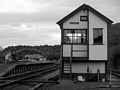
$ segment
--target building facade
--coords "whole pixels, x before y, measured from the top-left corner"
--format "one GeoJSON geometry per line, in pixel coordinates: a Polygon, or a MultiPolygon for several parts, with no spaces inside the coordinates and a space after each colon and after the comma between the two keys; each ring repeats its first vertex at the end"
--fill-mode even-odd
{"type": "Polygon", "coordinates": [[[80,75],[84,76],[89,73],[93,74],[97,74],[97,70],[99,69],[100,70],[100,74],[105,77],[107,72],[107,68],[108,52],[108,28],[113,22],[109,19],[90,6],[85,4],[84,4],[78,8],[59,21],[56,23],[60,26],[61,32],[61,77],[65,77],[66,76],[72,78],[76,77],[76,76],[80,75]]]}

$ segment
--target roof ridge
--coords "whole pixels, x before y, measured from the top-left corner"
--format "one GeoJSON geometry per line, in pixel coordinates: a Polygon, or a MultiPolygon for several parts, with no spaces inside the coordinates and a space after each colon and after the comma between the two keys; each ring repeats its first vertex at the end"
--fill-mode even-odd
{"type": "Polygon", "coordinates": [[[82,5],[70,13],[59,21],[57,23],[59,26],[61,24],[70,18],[74,15],[82,10],[85,10],[86,9],[92,12],[101,18],[105,21],[111,24],[112,22],[113,24],[113,21],[109,19],[105,16],[90,6],[86,4],[84,4],[82,5]]]}

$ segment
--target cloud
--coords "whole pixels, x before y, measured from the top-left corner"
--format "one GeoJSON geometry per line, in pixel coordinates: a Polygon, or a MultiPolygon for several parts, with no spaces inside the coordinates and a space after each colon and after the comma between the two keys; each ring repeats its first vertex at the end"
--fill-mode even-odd
{"type": "Polygon", "coordinates": [[[13,44],[17,45],[21,44],[34,45],[51,44],[59,44],[60,42],[58,37],[60,37],[60,32],[61,31],[57,30],[57,27],[53,28],[54,27],[47,27],[49,28],[45,27],[41,26],[42,27],[37,27],[23,24],[22,26],[22,23],[20,27],[15,27],[14,29],[14,26],[8,25],[0,25],[0,38],[1,44],[4,48],[5,47],[4,44],[8,43],[8,45],[13,45],[13,44]],[[58,35],[57,37],[55,36],[58,35]]]}
{"type": "Polygon", "coordinates": [[[10,26],[16,27],[20,27],[22,25],[19,23],[13,23],[9,25],[12,25],[10,26]]]}
{"type": "Polygon", "coordinates": [[[120,17],[119,19],[120,14],[119,11],[120,7],[119,6],[120,2],[119,0],[113,1],[115,0],[77,0],[79,1],[71,0],[0,0],[0,43],[3,47],[7,45],[20,44],[38,45],[41,44],[60,44],[60,29],[58,25],[55,23],[67,15],[80,6],[85,3],[96,9],[98,11],[109,18],[115,22],[116,22],[120,21],[120,17]]]}
{"type": "Polygon", "coordinates": [[[42,9],[41,5],[40,5],[37,3],[33,2],[33,0],[1,0],[0,3],[0,12],[25,12],[29,13],[38,11],[41,7],[42,9]]]}

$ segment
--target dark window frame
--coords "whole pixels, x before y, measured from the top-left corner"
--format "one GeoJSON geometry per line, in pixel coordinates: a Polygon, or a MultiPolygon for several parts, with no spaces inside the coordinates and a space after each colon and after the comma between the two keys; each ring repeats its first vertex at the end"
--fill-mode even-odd
{"type": "Polygon", "coordinates": [[[94,45],[103,45],[103,28],[93,28],[93,43],[94,45]],[[95,35],[97,35],[95,36],[95,35]],[[96,33],[95,32],[96,32],[96,33]],[[101,35],[100,35],[101,34],[101,35]],[[95,37],[96,37],[96,38],[95,37]]]}
{"type": "Polygon", "coordinates": [[[66,44],[87,44],[87,29],[64,29],[63,32],[63,43],[66,44]],[[69,37],[69,38],[67,37],[65,32],[67,31],[72,35],[70,36],[69,37]],[[76,36],[74,34],[75,32],[79,32],[75,34],[79,34],[81,31],[81,35],[83,36],[78,36],[80,35],[76,36]],[[79,39],[80,37],[81,39],[80,43],[78,39],[78,41],[73,39],[77,38],[79,39]],[[67,40],[70,39],[71,36],[71,40],[67,40]],[[84,40],[83,42],[83,38],[85,38],[84,40]],[[85,36],[82,35],[85,34],[85,36]]]}
{"type": "Polygon", "coordinates": [[[80,21],[88,21],[88,16],[80,16],[80,21]],[[83,18],[84,18],[84,19],[83,20],[83,18]],[[86,18],[86,19],[85,20],[85,18],[86,18]]]}

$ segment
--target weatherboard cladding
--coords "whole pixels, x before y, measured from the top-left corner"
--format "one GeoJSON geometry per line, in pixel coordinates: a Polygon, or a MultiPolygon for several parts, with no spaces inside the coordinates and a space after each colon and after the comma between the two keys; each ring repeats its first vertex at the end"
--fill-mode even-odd
{"type": "Polygon", "coordinates": [[[89,45],[89,60],[96,60],[94,61],[101,60],[107,60],[107,45],[89,45]]]}
{"type": "Polygon", "coordinates": [[[63,29],[87,29],[87,22],[85,21],[80,21],[80,16],[87,16],[87,10],[83,11],[85,10],[82,10],[76,14],[71,18],[70,18],[63,23],[63,29]]]}
{"type": "MultiPolygon", "coordinates": [[[[97,73],[97,69],[101,70],[100,71],[100,73],[105,73],[105,62],[75,62],[73,63],[72,64],[72,73],[87,73],[87,66],[89,66],[90,72],[91,73],[97,73]]],[[[70,73],[68,71],[64,71],[64,73],[70,73]]],[[[63,68],[66,69],[68,68],[63,68]]],[[[67,64],[66,62],[65,64],[67,64]]]]}
{"type": "Polygon", "coordinates": [[[106,22],[102,19],[97,16],[93,13],[89,11],[89,60],[107,60],[107,22],[106,22]],[[103,30],[103,44],[101,45],[94,45],[93,40],[93,29],[97,29],[95,28],[99,28],[103,30]]]}
{"type": "MultiPolygon", "coordinates": [[[[89,5],[84,4],[59,21],[56,23],[60,26],[61,30],[61,36],[62,54],[62,59],[64,62],[65,58],[66,60],[70,60],[71,54],[71,52],[73,52],[72,55],[73,58],[72,63],[72,73],[87,73],[87,69],[86,71],[87,66],[90,66],[90,68],[92,71],[92,73],[97,73],[97,69],[99,68],[101,72],[99,73],[105,73],[107,68],[106,64],[108,59],[108,45],[107,40],[108,34],[107,30],[108,26],[110,26],[113,22],[109,19],[100,13],[96,10],[89,6],[89,5]],[[63,34],[64,36],[63,30],[65,30],[66,29],[72,29],[70,30],[77,29],[75,30],[81,29],[85,29],[87,30],[87,34],[88,38],[87,37],[88,43],[86,45],[78,44],[64,44],[62,40],[63,40],[63,34]],[[101,28],[103,31],[103,44],[99,45],[94,45],[93,40],[93,29],[95,29],[96,28],[101,28]],[[88,20],[86,21],[80,21],[80,16],[88,16],[88,20]],[[86,54],[85,52],[80,52],[80,50],[82,51],[86,50],[86,54]],[[85,60],[81,58],[86,57],[88,57],[85,60]],[[73,50],[71,50],[71,46],[73,46],[73,50]],[[74,61],[77,59],[77,62],[74,61]],[[75,51],[79,50],[78,51],[78,52],[75,51]]],[[[65,69],[64,66],[63,67],[62,65],[62,71],[65,73],[63,69],[65,69]]],[[[64,63],[63,65],[65,64],[65,62],[62,63],[64,63]]]]}
{"type": "MultiPolygon", "coordinates": [[[[107,60],[107,25],[108,23],[92,12],[90,11],[87,12],[87,10],[82,10],[76,14],[72,17],[67,20],[63,23],[63,28],[74,29],[85,28],[87,29],[88,27],[89,34],[88,36],[89,40],[88,40],[89,42],[87,50],[88,49],[89,49],[87,53],[85,52],[73,52],[73,57],[88,57],[88,60],[103,60],[107,60]],[[93,29],[95,28],[102,28],[103,30],[103,43],[102,47],[101,45],[97,45],[97,46],[93,44],[93,29]],[[88,21],[84,23],[79,25],[80,24],[75,25],[77,24],[72,25],[71,26],[70,21],[76,22],[83,23],[81,22],[80,21],[80,15],[84,15],[87,16],[88,14],[88,21]],[[88,23],[89,25],[86,24],[88,23]],[[97,58],[98,56],[98,59],[97,58]]],[[[71,46],[69,45],[63,45],[63,57],[70,57],[71,53],[71,46]]],[[[80,46],[83,48],[81,45],[80,46]]]]}
{"type": "Polygon", "coordinates": [[[89,10],[90,11],[105,21],[109,24],[113,23],[113,21],[112,21],[100,13],[96,10],[89,6],[89,5],[84,4],[69,14],[65,17],[56,23],[59,25],[60,25],[70,18],[74,16],[76,14],[82,10],[89,10]]]}
{"type": "MultiPolygon", "coordinates": [[[[73,57],[87,57],[87,49],[87,45],[73,45],[73,57]],[[85,50],[86,52],[84,52],[85,50]],[[78,52],[77,53],[77,51],[78,51],[78,52]],[[81,51],[81,52],[80,53],[80,51],[81,51]],[[82,51],[83,51],[83,52],[82,53],[82,51]]],[[[71,55],[71,45],[63,45],[63,57],[70,57],[71,55]]]]}

